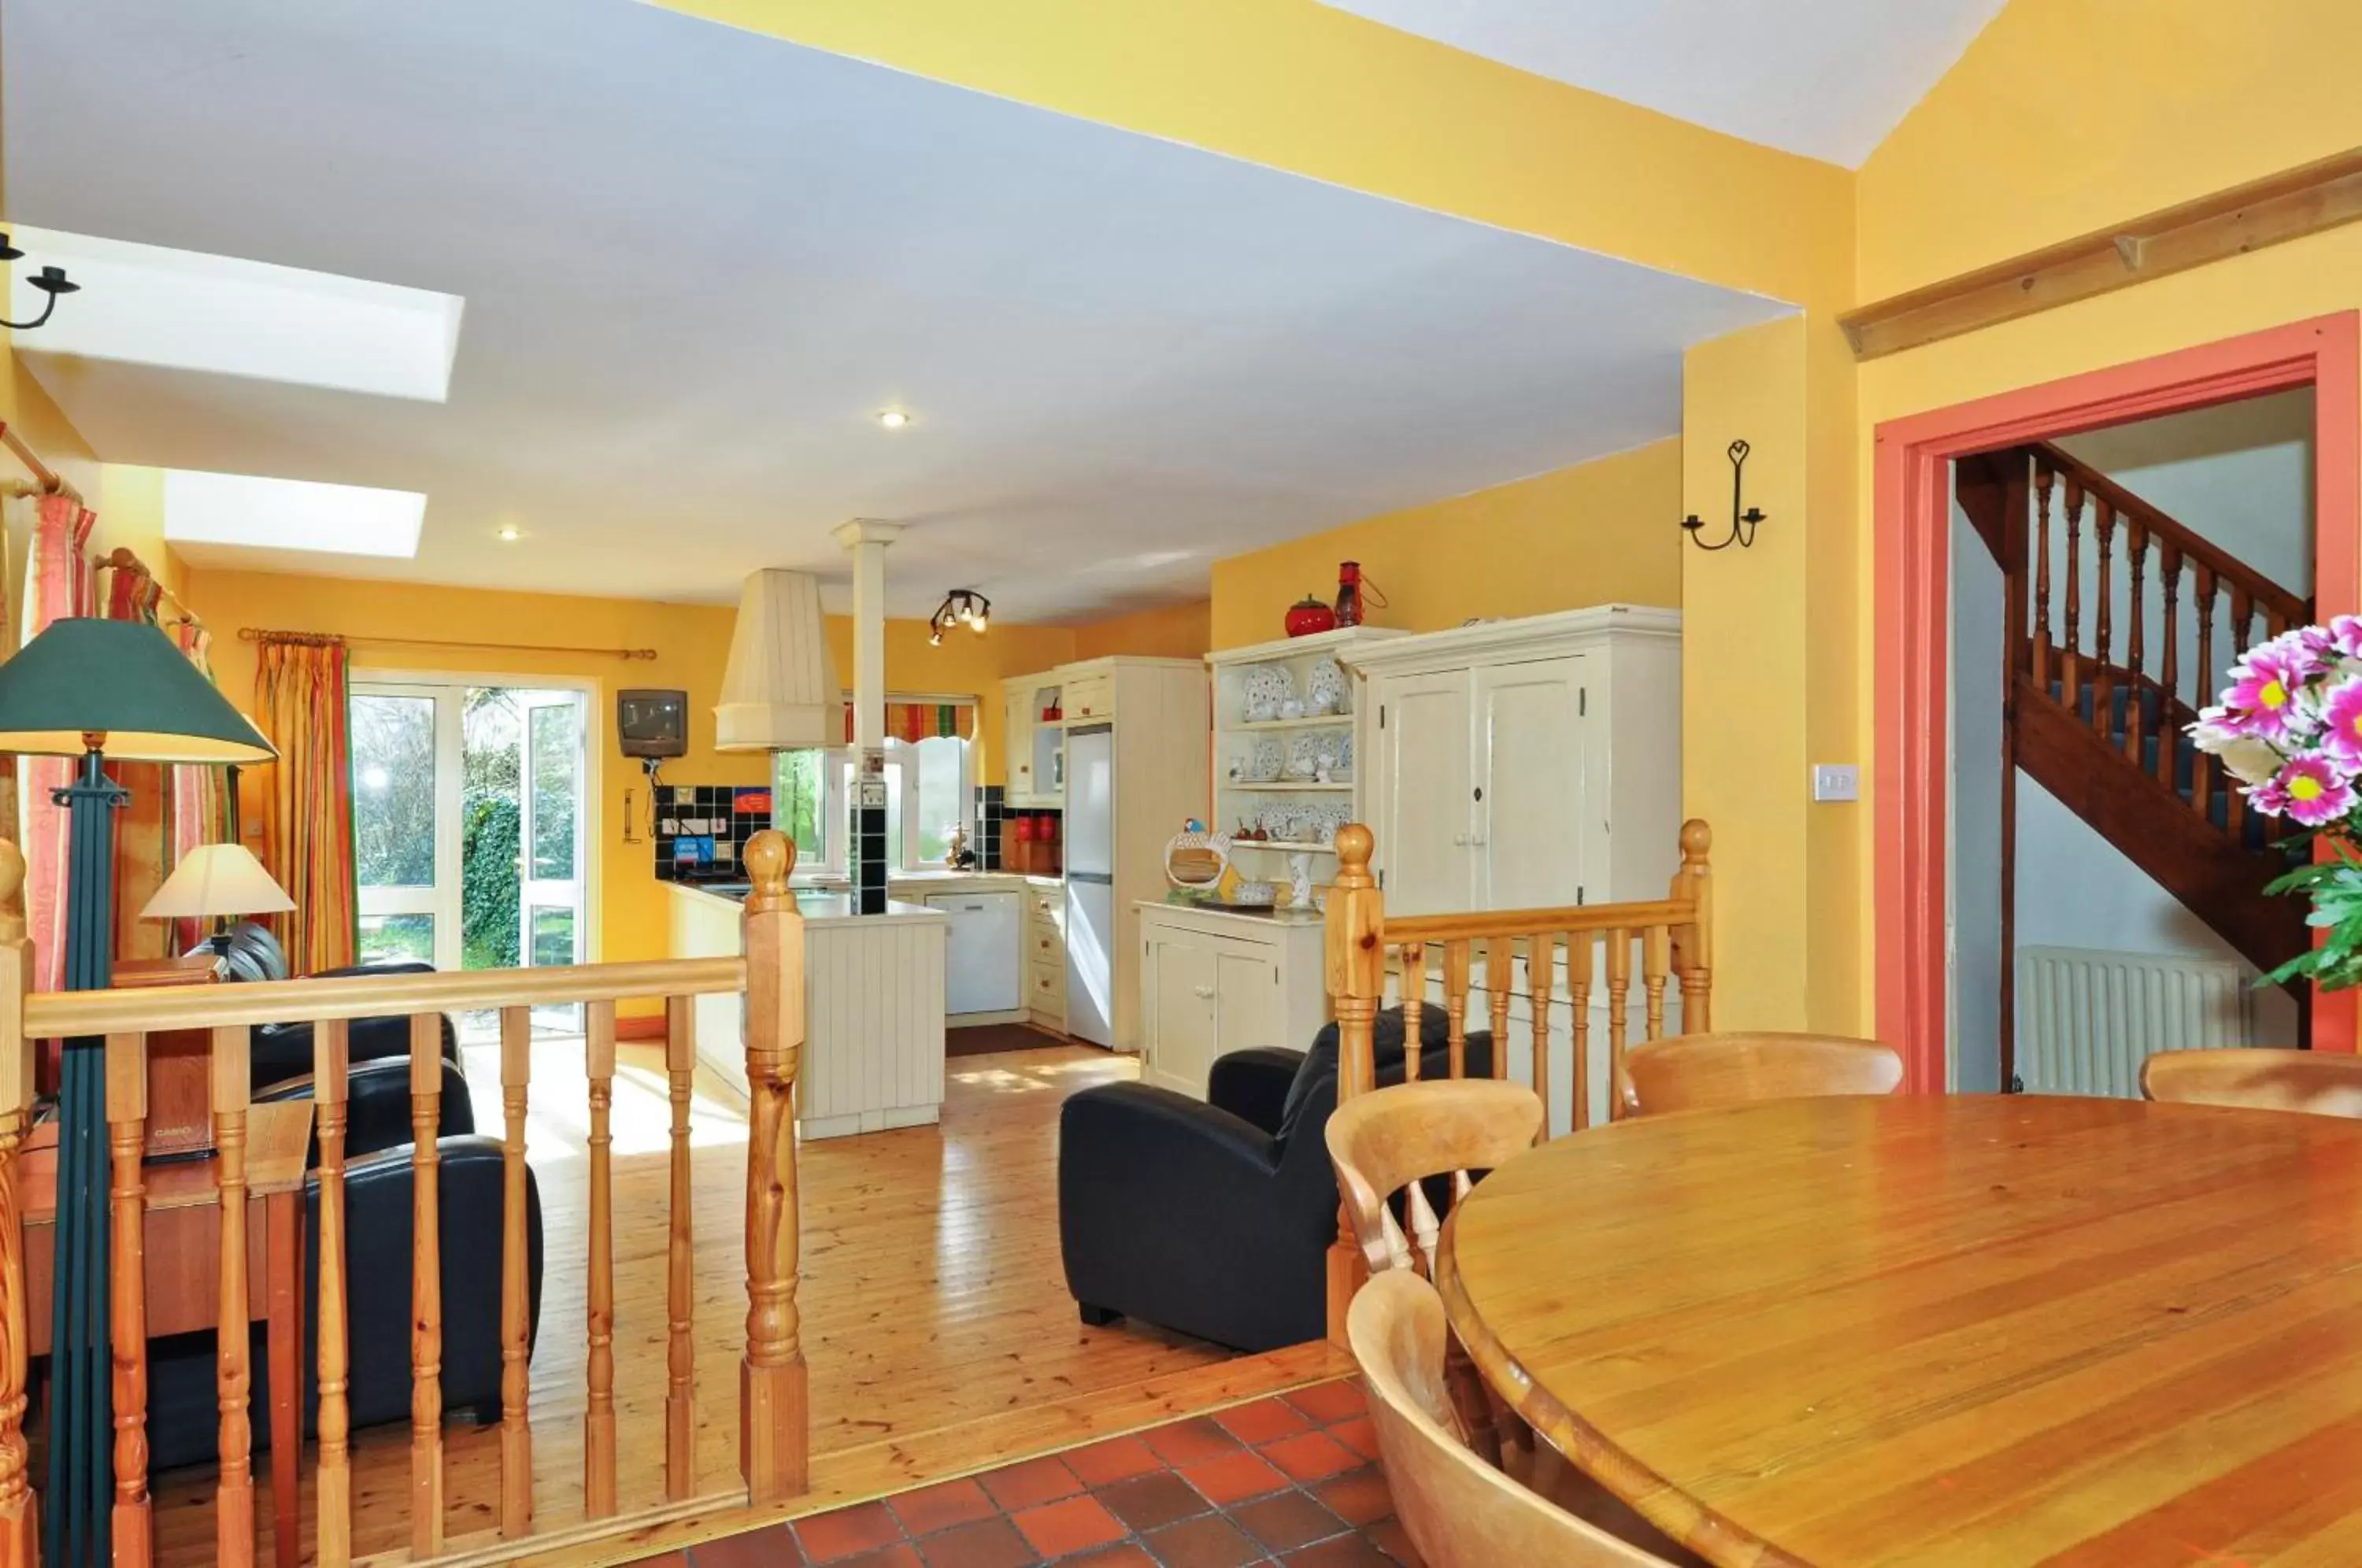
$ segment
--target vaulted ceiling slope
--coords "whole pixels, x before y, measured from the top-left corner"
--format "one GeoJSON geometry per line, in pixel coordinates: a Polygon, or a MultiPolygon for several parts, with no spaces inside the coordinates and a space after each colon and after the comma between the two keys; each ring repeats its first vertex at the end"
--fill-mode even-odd
{"type": "Polygon", "coordinates": [[[2006,0],[1320,0],[1390,27],[1742,138],[1855,169],[1956,61],[2006,0]]]}
{"type": "MultiPolygon", "coordinates": [[[[1010,619],[1072,618],[1201,592],[1209,558],[1352,519],[1556,468],[1677,431],[1681,349],[1785,311],[1782,304],[618,0],[414,0],[397,6],[233,0],[5,0],[5,150],[11,219],[48,228],[272,263],[456,297],[463,305],[447,399],[385,396],[117,357],[43,353],[38,333],[19,340],[34,370],[105,459],[423,491],[429,498],[415,558],[333,558],[337,573],[723,602],[750,568],[841,565],[829,529],[855,514],[910,524],[892,558],[893,612],[922,616],[948,586],[982,586],[1010,619]],[[876,413],[907,407],[911,427],[882,431],[876,413]]],[[[318,567],[310,557],[214,545],[200,558],[318,567]]],[[[95,287],[72,307],[109,308],[95,287]]]]}

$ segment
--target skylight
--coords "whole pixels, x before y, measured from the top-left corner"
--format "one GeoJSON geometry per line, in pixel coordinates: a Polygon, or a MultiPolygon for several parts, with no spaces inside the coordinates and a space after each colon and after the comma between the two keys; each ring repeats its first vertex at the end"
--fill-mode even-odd
{"type": "Polygon", "coordinates": [[[11,271],[11,315],[28,319],[46,302],[25,281],[39,265],[61,264],[84,291],[18,346],[26,350],[137,363],[439,403],[446,401],[464,302],[459,296],[237,259],[16,226],[12,237],[28,257],[11,271]]]}
{"type": "Polygon", "coordinates": [[[164,474],[164,534],[169,542],[406,558],[416,555],[427,496],[418,492],[172,469],[164,474]]]}

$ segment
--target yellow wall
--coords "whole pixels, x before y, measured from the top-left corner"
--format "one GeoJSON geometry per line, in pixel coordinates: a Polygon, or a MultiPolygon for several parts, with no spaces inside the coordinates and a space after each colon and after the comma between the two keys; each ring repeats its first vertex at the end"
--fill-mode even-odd
{"type": "Polygon", "coordinates": [[[1083,659],[1120,654],[1138,657],[1199,657],[1210,649],[1210,602],[1203,600],[1158,607],[1076,628],[1074,657],[1083,659]]]}
{"type": "Polygon", "coordinates": [[[1677,608],[1683,602],[1679,530],[1683,491],[1683,443],[1671,439],[1437,503],[1369,518],[1213,564],[1212,646],[1234,647],[1280,637],[1286,609],[1308,593],[1333,600],[1340,560],[1356,559],[1389,603],[1368,611],[1369,624],[1418,631],[1444,629],[1476,616],[1518,616],[1615,601],[1677,608]]]}

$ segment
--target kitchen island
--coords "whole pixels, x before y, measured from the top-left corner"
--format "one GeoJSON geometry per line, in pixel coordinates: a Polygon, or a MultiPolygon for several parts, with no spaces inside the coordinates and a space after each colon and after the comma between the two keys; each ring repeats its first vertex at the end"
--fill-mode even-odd
{"type": "MultiPolygon", "coordinates": [[[[805,922],[806,1039],[796,1099],[800,1136],[822,1139],[936,1122],[943,1100],[946,914],[924,905],[890,901],[884,915],[858,915],[846,893],[798,889],[795,896],[805,922]]],[[[677,958],[734,956],[743,952],[743,884],[671,884],[671,952],[677,958]]],[[[744,1100],[746,1092],[742,998],[734,994],[697,999],[695,1041],[699,1061],[744,1100]]]]}

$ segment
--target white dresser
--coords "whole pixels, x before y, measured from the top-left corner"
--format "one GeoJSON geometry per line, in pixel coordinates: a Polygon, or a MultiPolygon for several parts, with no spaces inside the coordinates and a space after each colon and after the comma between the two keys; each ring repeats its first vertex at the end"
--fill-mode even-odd
{"type": "Polygon", "coordinates": [[[1387,913],[1401,915],[1551,907],[1661,898],[1677,862],[1681,806],[1680,614],[1671,610],[1608,605],[1385,640],[1355,648],[1349,657],[1368,684],[1356,715],[1356,744],[1387,913]]]}
{"type": "Polygon", "coordinates": [[[1139,902],[1141,1034],[1146,1080],[1202,1099],[1213,1061],[1227,1052],[1263,1045],[1307,1050],[1329,1016],[1323,970],[1323,926],[1318,913],[1253,915],[1146,901],[1139,902]]]}

